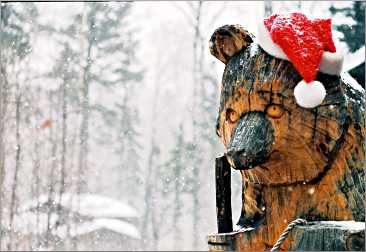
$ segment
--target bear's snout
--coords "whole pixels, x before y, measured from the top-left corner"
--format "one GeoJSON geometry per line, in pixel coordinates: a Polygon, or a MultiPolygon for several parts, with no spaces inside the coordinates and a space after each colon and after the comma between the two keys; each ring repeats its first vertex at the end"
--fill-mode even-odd
{"type": "Polygon", "coordinates": [[[271,152],[274,140],[274,130],[271,122],[263,112],[249,112],[244,114],[238,122],[231,138],[231,140],[228,146],[227,157],[233,168],[239,170],[250,169],[265,162],[269,156],[271,152]]]}

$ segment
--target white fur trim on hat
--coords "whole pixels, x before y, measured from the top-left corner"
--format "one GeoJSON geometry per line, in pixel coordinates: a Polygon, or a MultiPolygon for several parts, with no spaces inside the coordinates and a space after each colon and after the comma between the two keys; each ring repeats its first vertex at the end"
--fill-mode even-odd
{"type": "MultiPolygon", "coordinates": [[[[257,42],[262,48],[266,52],[274,57],[285,60],[289,60],[285,53],[283,51],[278,45],[274,43],[271,37],[270,33],[265,26],[263,21],[260,21],[258,27],[257,42]]],[[[322,58],[319,67],[319,71],[326,74],[333,75],[339,75],[342,71],[343,63],[343,59],[344,59],[343,55],[339,53],[323,52],[322,58]]]]}

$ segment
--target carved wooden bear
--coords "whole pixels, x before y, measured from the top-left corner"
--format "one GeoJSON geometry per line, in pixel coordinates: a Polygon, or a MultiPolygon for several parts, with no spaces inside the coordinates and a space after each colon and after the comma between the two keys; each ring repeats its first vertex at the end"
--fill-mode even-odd
{"type": "MultiPolygon", "coordinates": [[[[272,247],[282,232],[290,222],[297,218],[303,218],[307,220],[349,220],[364,221],[364,199],[365,195],[364,178],[364,90],[347,74],[334,76],[318,73],[317,79],[324,84],[327,94],[322,104],[312,109],[306,109],[297,105],[293,93],[294,87],[302,78],[290,62],[271,57],[254,42],[255,37],[238,25],[226,25],[216,30],[210,39],[210,52],[226,65],[222,79],[220,104],[217,122],[217,133],[227,149],[226,155],[232,168],[240,170],[243,184],[242,197],[242,210],[238,225],[244,228],[253,227],[246,242],[242,245],[241,250],[267,250],[272,247]]],[[[287,249],[290,244],[286,240],[280,249],[287,249]]]]}

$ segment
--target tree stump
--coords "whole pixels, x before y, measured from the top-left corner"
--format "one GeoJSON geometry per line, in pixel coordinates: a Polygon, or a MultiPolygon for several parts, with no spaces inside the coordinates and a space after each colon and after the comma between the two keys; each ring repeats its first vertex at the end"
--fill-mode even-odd
{"type": "MultiPolygon", "coordinates": [[[[297,105],[293,93],[294,87],[302,78],[290,62],[274,58],[259,47],[253,40],[254,36],[238,25],[226,25],[216,30],[210,40],[210,52],[226,65],[222,80],[219,113],[216,126],[217,132],[226,148],[227,165],[234,169],[240,170],[243,184],[241,216],[237,224],[240,228],[252,231],[212,236],[211,242],[222,242],[220,249],[239,239],[242,246],[235,246],[239,250],[266,250],[272,247],[282,232],[291,221],[300,218],[310,221],[349,221],[353,220],[361,222],[365,220],[364,196],[365,192],[364,179],[364,89],[346,73],[336,76],[318,73],[317,79],[324,84],[327,94],[322,104],[312,109],[306,109],[297,105]]],[[[286,250],[291,248],[291,244],[287,238],[280,248],[286,250]]],[[[216,188],[226,192],[217,192],[218,196],[231,190],[216,188]]],[[[223,202],[217,202],[218,209],[222,206],[223,202]]],[[[218,198],[224,199],[227,195],[218,198]]],[[[231,223],[227,220],[223,223],[231,223]]]]}
{"type": "MultiPolygon", "coordinates": [[[[365,251],[365,222],[343,221],[323,221],[321,222],[311,222],[304,226],[298,226],[293,229],[287,239],[289,240],[289,251],[365,251]]],[[[251,240],[250,238],[253,231],[238,231],[236,232],[217,234],[212,234],[208,236],[208,241],[209,251],[239,251],[244,249],[251,240]]]]}

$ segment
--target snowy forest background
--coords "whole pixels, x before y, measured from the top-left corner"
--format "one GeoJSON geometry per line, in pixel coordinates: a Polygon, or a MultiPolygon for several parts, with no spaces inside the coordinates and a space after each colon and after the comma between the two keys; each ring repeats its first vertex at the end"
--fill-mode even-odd
{"type": "MultiPolygon", "coordinates": [[[[361,53],[364,62],[364,2],[319,1],[261,2],[191,2],[27,3],[1,3],[0,93],[0,250],[86,249],[149,250],[207,250],[206,235],[216,231],[214,158],[224,150],[214,130],[219,98],[219,84],[224,66],[210,55],[207,42],[215,29],[224,24],[240,24],[255,34],[258,22],[269,13],[301,11],[308,15],[325,18],[333,18],[334,36],[338,38],[337,48],[347,55],[350,73],[364,86],[364,64],[351,65],[358,60],[351,60],[361,53]]],[[[233,175],[233,209],[234,221],[238,218],[241,204],[239,175],[233,175]]]]}

